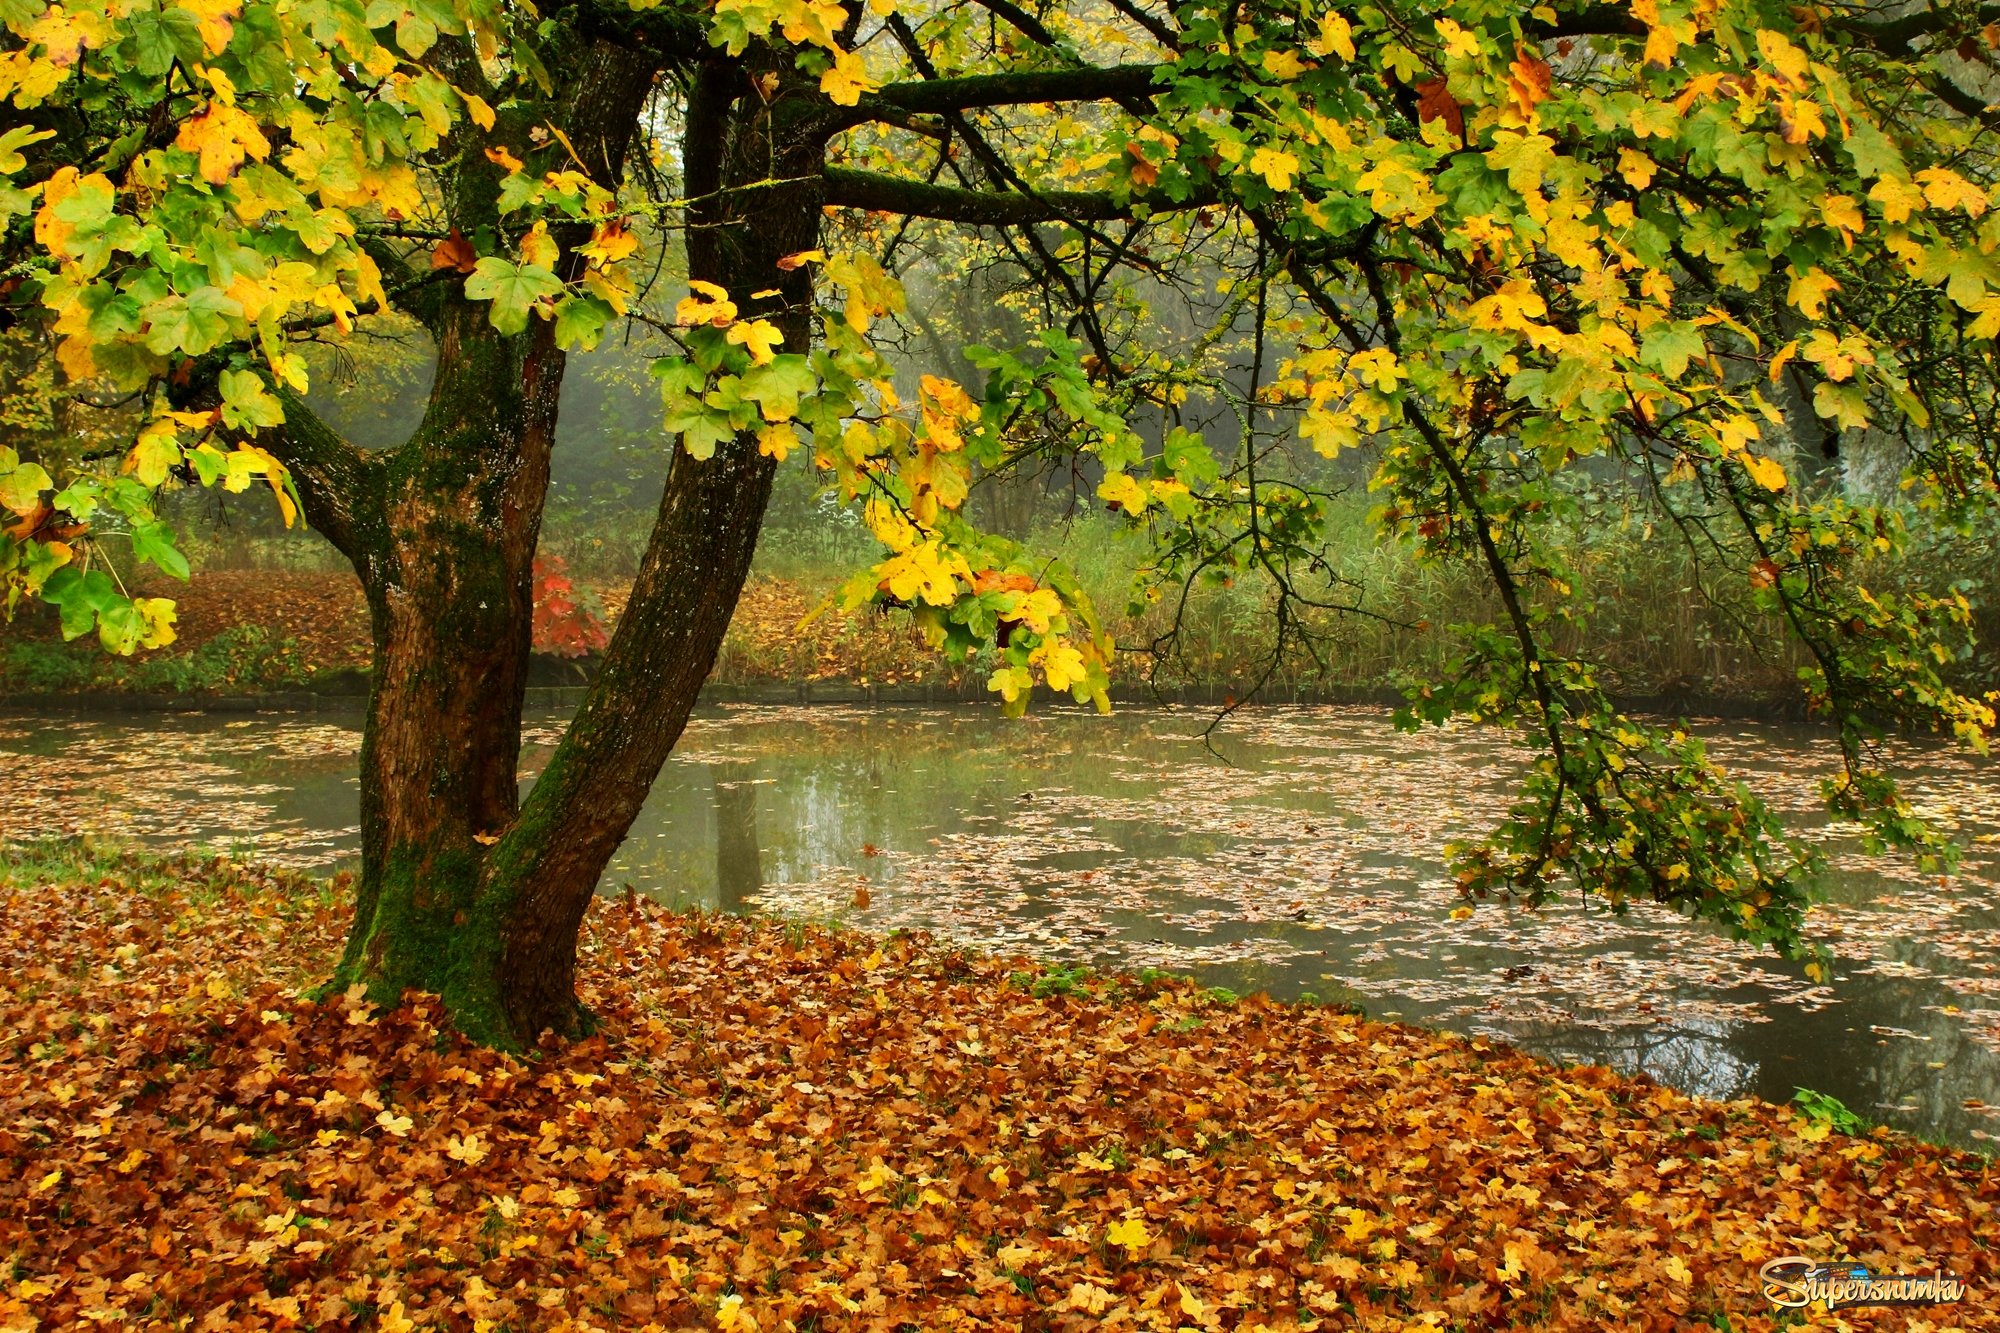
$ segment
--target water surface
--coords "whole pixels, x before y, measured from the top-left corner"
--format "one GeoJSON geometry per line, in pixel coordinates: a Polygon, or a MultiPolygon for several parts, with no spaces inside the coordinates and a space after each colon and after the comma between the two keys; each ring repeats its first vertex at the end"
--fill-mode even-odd
{"type": "MultiPolygon", "coordinates": [[[[1840,959],[1832,985],[1657,908],[1616,915],[1571,900],[1530,915],[1491,905],[1458,922],[1440,860],[1443,843],[1478,831],[1504,804],[1520,755],[1495,733],[1466,729],[1400,735],[1377,709],[1245,709],[1216,737],[1217,755],[1193,738],[1209,721],[1201,711],[1129,710],[1109,718],[1057,710],[1012,722],[982,708],[727,707],[698,715],[605,879],[681,906],[835,919],[867,929],[915,928],[1052,961],[1172,969],[1236,991],[1359,999],[1370,1011],[1494,1036],[1557,1059],[1606,1063],[1706,1095],[1789,1099],[1800,1085],[1831,1093],[1865,1115],[1963,1144],[2000,1142],[2000,793],[1991,765],[1941,750],[1906,750],[1920,804],[1955,826],[1969,845],[1963,873],[1948,881],[1921,876],[1899,858],[1871,858],[1816,814],[1814,790],[1833,757],[1810,733],[1723,723],[1707,727],[1717,759],[1755,775],[1801,829],[1826,842],[1835,867],[1811,924],[1840,959]]],[[[317,870],[352,862],[356,846],[355,725],[288,715],[0,716],[0,834],[104,831],[156,841],[238,845],[268,859],[317,870]]],[[[532,722],[523,781],[542,765],[561,720],[532,722]]]]}

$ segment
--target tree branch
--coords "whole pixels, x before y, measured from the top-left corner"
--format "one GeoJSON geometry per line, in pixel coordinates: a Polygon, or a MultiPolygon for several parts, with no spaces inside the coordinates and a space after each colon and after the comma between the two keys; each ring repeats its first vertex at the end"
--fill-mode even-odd
{"type": "Polygon", "coordinates": [[[1134,219],[1139,206],[1154,214],[1189,210],[1216,204],[1213,194],[1179,201],[1138,197],[1122,202],[1107,192],[1054,191],[1029,193],[980,191],[942,186],[830,165],[825,171],[825,203],[982,226],[1011,226],[1072,221],[1112,221],[1134,219]]]}
{"type": "Polygon", "coordinates": [[[271,390],[284,407],[284,424],[259,432],[257,443],[286,466],[298,491],[307,522],[361,569],[368,554],[360,532],[370,522],[371,472],[366,455],[328,426],[297,393],[280,383],[271,390]]]}
{"type": "Polygon", "coordinates": [[[842,113],[844,125],[886,118],[885,112],[942,114],[993,107],[1048,102],[1113,101],[1151,95],[1159,65],[1146,64],[943,78],[887,85],[842,113]]]}

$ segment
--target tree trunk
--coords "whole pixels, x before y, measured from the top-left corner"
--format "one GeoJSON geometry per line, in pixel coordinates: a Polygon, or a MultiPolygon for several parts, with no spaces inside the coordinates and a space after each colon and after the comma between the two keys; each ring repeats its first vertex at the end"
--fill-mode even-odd
{"type": "Polygon", "coordinates": [[[484,309],[461,302],[442,320],[437,378],[419,433],[379,464],[374,501],[380,519],[359,565],[372,619],[374,675],[361,757],[363,869],[356,919],[336,980],[365,982],[379,998],[394,999],[406,986],[436,991],[470,1031],[492,1027],[498,938],[479,902],[484,851],[517,815],[520,724],[531,644],[533,558],[545,494],[563,358],[545,321],[518,338],[502,338],[487,324],[484,309]]]}
{"type": "MultiPolygon", "coordinates": [[[[582,1020],[574,989],[578,933],[603,869],[628,831],[710,673],[746,577],[771,489],[774,463],[747,433],[721,445],[709,460],[675,452],[655,526],[630,600],[582,707],[489,866],[488,884],[509,898],[504,949],[505,1003],[517,1039],[528,1040],[547,1028],[571,1032],[582,1020]]],[[[765,317],[780,326],[790,351],[809,349],[812,285],[809,267],[781,271],[777,261],[816,243],[820,210],[822,141],[794,117],[814,100],[798,95],[796,74],[718,58],[702,67],[689,94],[687,192],[693,201],[687,244],[690,278],[718,283],[736,296],[746,318],[765,317]]]]}
{"type": "MultiPolygon", "coordinates": [[[[574,992],[580,924],[606,865],[629,829],[709,675],[748,573],[775,466],[747,433],[702,461],[677,450],[631,596],[585,701],[528,797],[517,809],[515,771],[531,617],[530,579],[563,360],[543,323],[512,340],[493,337],[482,305],[458,311],[441,340],[439,382],[421,432],[380,471],[380,532],[358,534],[354,545],[375,620],[376,680],[363,752],[364,873],[357,919],[336,983],[361,983],[386,1002],[409,986],[439,993],[461,1031],[505,1046],[531,1043],[547,1030],[572,1035],[588,1023],[574,992]]],[[[817,241],[822,140],[799,114],[818,100],[788,91],[798,74],[716,57],[694,76],[685,138],[689,276],[726,286],[748,318],[767,318],[783,329],[787,350],[808,350],[812,288],[809,270],[781,271],[776,261],[817,241]]]]}
{"type": "MultiPolygon", "coordinates": [[[[438,345],[437,370],[425,416],[414,437],[394,450],[364,457],[312,436],[312,425],[295,426],[288,457],[313,521],[353,558],[371,610],[374,674],[360,762],[363,863],[354,923],[334,983],[364,985],[379,1002],[394,1003],[408,987],[438,993],[462,1030],[482,1040],[513,1041],[505,1003],[504,941],[510,893],[488,874],[490,851],[518,818],[520,727],[531,648],[533,563],[546,496],[565,358],[549,321],[537,317],[523,335],[503,336],[491,326],[487,305],[443,287],[426,320],[438,345]],[[319,459],[337,459],[341,468],[317,475],[319,459]]],[[[576,91],[561,120],[581,159],[614,188],[655,69],[649,58],[603,43],[572,53],[566,70],[576,91]]],[[[495,171],[461,166],[449,204],[454,224],[467,234],[494,215],[495,171]]],[[[589,238],[588,226],[555,231],[566,252],[589,238]]],[[[460,160],[485,163],[482,138],[466,146],[460,160]]]]}

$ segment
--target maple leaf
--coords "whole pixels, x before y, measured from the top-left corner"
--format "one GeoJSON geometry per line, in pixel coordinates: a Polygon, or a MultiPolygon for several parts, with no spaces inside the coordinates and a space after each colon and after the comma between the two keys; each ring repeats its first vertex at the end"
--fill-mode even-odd
{"type": "MultiPolygon", "coordinates": [[[[1553,88],[1553,71],[1540,55],[1526,46],[1521,46],[1510,64],[1507,91],[1509,103],[1523,121],[1533,118],[1537,106],[1548,98],[1553,88]]],[[[1454,129],[1454,133],[1462,132],[1462,118],[1460,127],[1454,129]]]]}
{"type": "Polygon", "coordinates": [[[862,94],[879,86],[869,75],[861,58],[856,52],[838,51],[821,77],[820,88],[835,105],[856,106],[862,94]]]}
{"type": "Polygon", "coordinates": [[[475,269],[479,257],[473,247],[461,234],[455,226],[444,240],[432,251],[431,264],[432,269],[451,269],[463,274],[471,274],[475,269]]]}
{"type": "Polygon", "coordinates": [[[1105,1238],[1107,1243],[1124,1248],[1129,1259],[1135,1261],[1149,1251],[1153,1243],[1153,1238],[1143,1217],[1127,1217],[1113,1224],[1107,1229],[1105,1238]]]}
{"type": "Polygon", "coordinates": [[[1464,131],[1463,108],[1449,91],[1446,81],[1442,78],[1432,78],[1416,84],[1420,122],[1440,121],[1453,136],[1462,138],[1464,131]]]}
{"type": "Polygon", "coordinates": [[[201,178],[216,184],[226,182],[247,156],[261,161],[270,154],[270,144],[253,118],[236,107],[215,100],[199,113],[182,122],[176,141],[177,146],[199,153],[201,178]]]}
{"type": "Polygon", "coordinates": [[[774,359],[775,354],[773,349],[783,344],[784,334],[774,325],[762,319],[731,324],[726,337],[731,344],[744,346],[751,356],[754,363],[760,366],[769,365],[774,359]]]}
{"type": "Polygon", "coordinates": [[[1128,174],[1134,185],[1147,190],[1158,182],[1159,172],[1157,165],[1146,156],[1144,149],[1139,142],[1133,141],[1126,144],[1125,151],[1131,162],[1128,174]]]}
{"type": "Polygon", "coordinates": [[[691,280],[689,284],[692,294],[678,301],[675,313],[676,323],[683,326],[707,324],[719,328],[726,328],[736,320],[737,306],[729,298],[727,291],[716,284],[702,280],[691,280]]]}
{"type": "Polygon", "coordinates": [[[1250,155],[1249,166],[1251,171],[1261,176],[1274,192],[1283,193],[1291,189],[1300,165],[1297,157],[1288,151],[1270,146],[1260,146],[1250,155]]]}
{"type": "Polygon", "coordinates": [[[1352,37],[1352,29],[1346,18],[1332,9],[1327,9],[1319,18],[1319,29],[1314,49],[1321,56],[1338,54],[1345,61],[1355,60],[1357,52],[1352,37]]]}

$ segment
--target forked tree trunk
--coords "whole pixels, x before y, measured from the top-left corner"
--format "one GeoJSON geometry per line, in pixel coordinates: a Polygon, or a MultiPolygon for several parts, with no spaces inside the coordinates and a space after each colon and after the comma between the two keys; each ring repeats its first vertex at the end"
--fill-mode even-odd
{"type": "MultiPolygon", "coordinates": [[[[749,569],[775,466],[749,434],[722,445],[707,461],[674,451],[653,533],[630,598],[583,705],[524,804],[517,802],[516,767],[530,641],[532,562],[546,490],[563,361],[546,321],[511,339],[493,334],[484,307],[459,300],[433,323],[439,342],[438,381],[419,434],[379,464],[361,469],[363,495],[331,519],[345,526],[374,618],[375,679],[362,755],[363,873],[355,923],[335,984],[361,984],[386,1003],[410,987],[440,994],[458,1027],[480,1040],[521,1046],[548,1030],[571,1035],[587,1022],[574,993],[579,927],[606,864],[628,831],[709,675],[749,569]]],[[[738,190],[751,183],[815,178],[821,145],[811,134],[785,135],[786,92],[760,95],[744,62],[715,60],[694,78],[686,135],[690,275],[728,287],[748,316],[777,321],[791,351],[807,349],[812,288],[808,271],[780,272],[777,260],[814,244],[821,200],[812,183],[738,190]]],[[[602,117],[590,134],[572,117],[569,135],[587,159],[597,146],[611,181],[640,108],[633,97],[622,128],[602,117]]],[[[342,497],[319,495],[322,511],[342,497]]]]}

